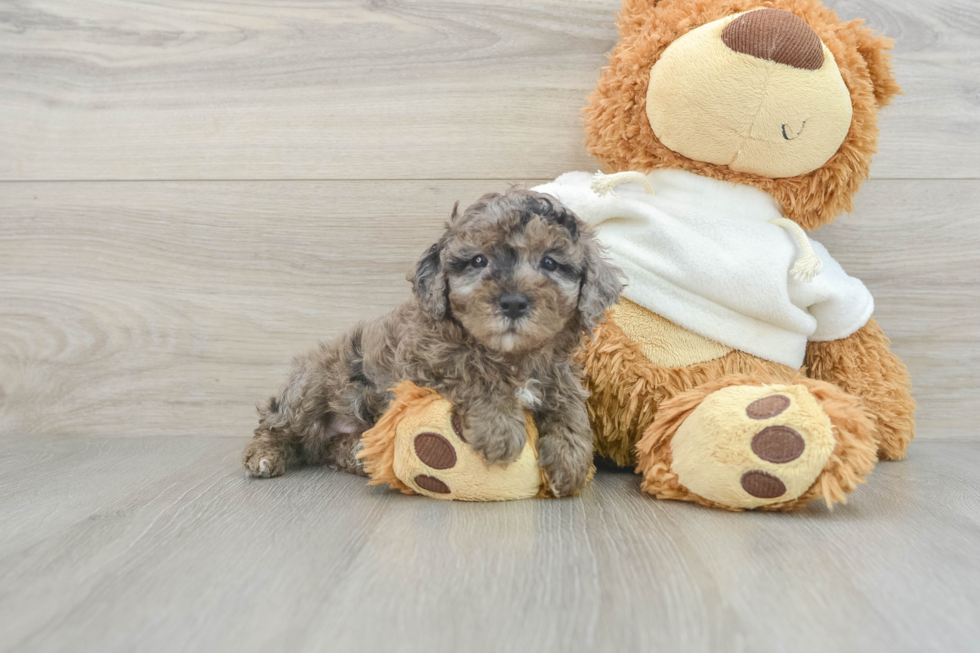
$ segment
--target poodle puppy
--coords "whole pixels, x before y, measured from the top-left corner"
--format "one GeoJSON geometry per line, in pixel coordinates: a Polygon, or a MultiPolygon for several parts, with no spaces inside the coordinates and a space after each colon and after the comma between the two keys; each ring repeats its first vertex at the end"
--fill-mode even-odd
{"type": "Polygon", "coordinates": [[[462,421],[464,437],[491,464],[506,464],[517,459],[526,442],[525,411],[532,413],[540,433],[539,452],[541,465],[556,496],[572,495],[584,484],[593,455],[593,439],[586,407],[582,371],[573,356],[622,289],[621,272],[605,260],[603,251],[590,228],[552,196],[514,188],[504,194],[487,194],[459,215],[456,205],[443,236],[420,258],[411,277],[415,296],[382,318],[359,324],[337,340],[322,343],[313,351],[296,359],[290,377],[278,394],[259,408],[259,427],[243,454],[243,465],[255,476],[271,477],[283,474],[288,462],[322,465],[361,475],[360,436],[386,412],[395,382],[405,379],[437,391],[452,401],[462,421]]]}

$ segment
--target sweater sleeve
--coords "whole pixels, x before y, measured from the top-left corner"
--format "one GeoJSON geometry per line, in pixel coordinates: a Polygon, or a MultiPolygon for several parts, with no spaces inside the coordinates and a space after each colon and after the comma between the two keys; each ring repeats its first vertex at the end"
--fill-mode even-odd
{"type": "Polygon", "coordinates": [[[594,227],[610,218],[608,206],[613,198],[609,197],[603,198],[598,197],[591,189],[592,173],[578,171],[563,174],[553,181],[535,187],[531,190],[551,195],[573,210],[579,218],[594,227]]]}
{"type": "Polygon", "coordinates": [[[874,311],[874,301],[872,295],[860,280],[847,274],[840,265],[819,242],[811,240],[812,247],[823,263],[823,271],[810,282],[791,279],[789,288],[791,301],[809,312],[816,320],[816,329],[807,339],[811,341],[832,341],[848,337],[866,324],[874,311]]]}

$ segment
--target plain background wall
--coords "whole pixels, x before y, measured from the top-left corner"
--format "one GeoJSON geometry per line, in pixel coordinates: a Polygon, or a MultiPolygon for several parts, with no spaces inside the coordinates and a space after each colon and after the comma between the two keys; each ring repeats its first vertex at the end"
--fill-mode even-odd
{"type": "MultiPolygon", "coordinates": [[[[487,191],[550,179],[567,170],[598,168],[581,146],[580,111],[615,40],[616,0],[505,2],[355,2],[225,3],[49,0],[5,5],[0,45],[0,435],[19,437],[39,435],[216,435],[246,439],[254,426],[254,404],[278,386],[294,354],[407,297],[405,273],[437,235],[455,200],[467,203],[487,191]]],[[[980,412],[980,24],[974,1],[842,0],[828,2],[843,18],[861,18],[894,38],[897,75],[906,93],[883,113],[880,151],[853,213],[813,235],[876,295],[878,319],[912,372],[919,403],[919,438],[973,437],[980,412]]]]}

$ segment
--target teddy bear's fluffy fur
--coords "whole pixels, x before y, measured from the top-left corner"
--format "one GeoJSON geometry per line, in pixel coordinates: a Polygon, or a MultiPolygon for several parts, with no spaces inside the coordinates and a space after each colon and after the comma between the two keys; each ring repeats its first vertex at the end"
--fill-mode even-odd
{"type": "MultiPolygon", "coordinates": [[[[892,75],[888,51],[892,42],[875,35],[858,21],[844,22],[815,0],[625,0],[619,23],[621,37],[584,112],[586,120],[586,145],[607,172],[676,168],[712,178],[754,186],[772,195],[782,206],[786,216],[808,231],[828,223],[852,207],[852,197],[867,176],[878,135],[878,110],[901,91],[892,75]],[[693,29],[733,14],[760,8],[777,8],[792,12],[808,23],[834,56],[851,97],[854,118],[839,151],[814,171],[789,178],[768,178],[686,158],[662,145],[652,130],[645,108],[651,67],[671,43],[693,29]]],[[[877,459],[901,459],[914,435],[914,406],[907,369],[889,349],[889,341],[873,319],[851,336],[837,341],[808,343],[803,370],[797,370],[735,350],[713,360],[675,368],[654,365],[612,319],[598,327],[594,342],[582,355],[590,392],[589,411],[597,441],[597,452],[621,465],[634,464],[644,476],[643,489],[659,497],[686,500],[726,509],[741,508],[710,501],[681,486],[671,468],[671,438],[706,397],[719,389],[737,385],[804,384],[831,421],[836,444],[828,463],[811,488],[797,498],[763,506],[768,510],[790,510],[820,496],[829,503],[840,502],[873,467],[877,459]]]]}

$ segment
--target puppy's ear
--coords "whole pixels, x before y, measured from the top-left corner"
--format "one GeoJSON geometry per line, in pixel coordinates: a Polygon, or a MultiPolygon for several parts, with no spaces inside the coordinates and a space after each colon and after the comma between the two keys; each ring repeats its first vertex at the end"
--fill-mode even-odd
{"type": "Polygon", "coordinates": [[[446,295],[446,278],[441,265],[441,253],[443,241],[442,240],[432,245],[416,264],[414,276],[412,278],[413,289],[423,309],[435,320],[442,320],[446,315],[447,308],[446,295]]]}
{"type": "Polygon", "coordinates": [[[593,234],[589,233],[584,236],[586,248],[585,260],[586,265],[579,296],[578,308],[583,328],[591,332],[601,319],[606,309],[616,302],[623,287],[622,272],[605,258],[605,252],[593,234]]]}

